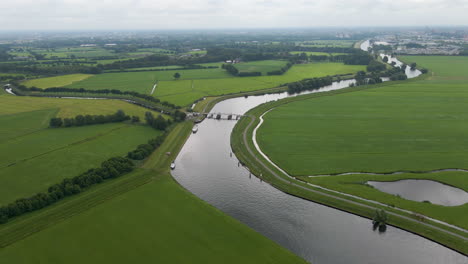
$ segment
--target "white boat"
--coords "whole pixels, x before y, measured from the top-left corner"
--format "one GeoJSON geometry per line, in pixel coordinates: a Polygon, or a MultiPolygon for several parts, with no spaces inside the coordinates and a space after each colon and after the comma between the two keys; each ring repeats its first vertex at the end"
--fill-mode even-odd
{"type": "Polygon", "coordinates": [[[192,132],[195,133],[198,131],[198,125],[196,125],[192,128],[192,132]]]}
{"type": "Polygon", "coordinates": [[[175,169],[176,166],[174,162],[172,162],[170,166],[171,170],[175,169]]]}

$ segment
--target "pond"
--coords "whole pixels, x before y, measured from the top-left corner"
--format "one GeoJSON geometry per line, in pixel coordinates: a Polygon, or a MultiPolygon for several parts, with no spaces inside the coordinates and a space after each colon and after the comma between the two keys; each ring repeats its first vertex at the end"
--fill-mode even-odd
{"type": "Polygon", "coordinates": [[[377,181],[368,181],[367,183],[380,191],[400,196],[406,199],[420,202],[427,201],[434,204],[448,206],[456,206],[468,203],[468,193],[461,189],[437,182],[429,180],[424,180],[409,179],[403,180],[389,182],[377,181]]]}

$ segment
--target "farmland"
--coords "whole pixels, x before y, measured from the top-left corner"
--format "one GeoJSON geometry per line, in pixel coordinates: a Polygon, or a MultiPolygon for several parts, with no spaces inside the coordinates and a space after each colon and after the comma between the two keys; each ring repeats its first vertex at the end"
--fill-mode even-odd
{"type": "MultiPolygon", "coordinates": [[[[0,204],[4,205],[19,198],[30,196],[38,192],[44,191],[50,186],[65,178],[70,178],[86,171],[91,168],[98,167],[100,163],[114,156],[122,156],[140,144],[155,136],[159,133],[150,127],[121,124],[106,124],[80,127],[52,129],[37,125],[36,131],[24,131],[22,136],[12,137],[12,132],[8,133],[11,139],[0,142],[0,156],[2,161],[0,165],[0,185],[4,187],[0,195],[0,204]],[[118,140],[119,144],[115,144],[118,140]]],[[[35,117],[34,112],[29,118],[35,117]]],[[[48,116],[51,114],[46,112],[44,114],[48,116]]]]}
{"type": "MultiPolygon", "coordinates": [[[[212,96],[271,88],[290,82],[309,78],[340,74],[352,74],[360,70],[364,70],[365,66],[355,65],[345,65],[341,63],[311,63],[309,64],[301,64],[295,65],[283,75],[273,76],[241,77],[235,77],[229,74],[221,68],[205,69],[183,70],[152,71],[136,72],[120,72],[100,74],[85,79],[66,86],[72,88],[101,89],[118,89],[124,91],[130,90],[145,94],[149,94],[157,81],[157,87],[153,95],[163,101],[167,101],[174,104],[182,106],[188,105],[194,101],[205,96],[212,96]],[[174,74],[178,72],[181,76],[178,80],[174,79],[174,74]]],[[[283,61],[262,61],[260,62],[244,63],[249,66],[244,69],[259,69],[263,71],[267,71],[275,69],[286,62],[283,61]]],[[[59,81],[55,79],[61,77],[53,77],[51,78],[32,80],[29,82],[44,83],[54,83],[59,81]]],[[[220,65],[219,63],[201,64],[207,66],[220,65]]],[[[235,65],[237,67],[243,63],[235,65]]]]}
{"type": "Polygon", "coordinates": [[[25,225],[26,229],[39,228],[45,224],[49,227],[5,248],[0,251],[0,258],[13,263],[24,263],[37,262],[60,263],[64,261],[72,263],[95,263],[99,262],[126,263],[130,261],[143,262],[147,261],[205,263],[264,263],[304,263],[301,259],[235,220],[225,215],[192,195],[174,181],[167,172],[168,167],[190,130],[191,124],[186,122],[174,128],[165,142],[139,169],[126,176],[92,188],[89,192],[84,192],[68,202],[60,203],[44,210],[41,214],[26,215],[21,222],[14,222],[0,228],[1,237],[0,242],[3,243],[21,234],[10,235],[17,226],[25,225]],[[120,250],[128,247],[128,242],[137,247],[137,251],[120,250]],[[61,221],[56,217],[58,213],[67,220],[61,221]],[[174,152],[170,157],[164,153],[174,152]],[[179,253],[184,249],[184,254],[179,253]]]}
{"type": "Polygon", "coordinates": [[[12,263],[28,263],[35,262],[62,263],[126,263],[130,262],[197,263],[305,263],[294,255],[233,219],[226,216],[186,191],[167,175],[159,175],[154,181],[100,205],[4,249],[0,253],[0,258],[12,263]],[[115,250],[128,248],[129,243],[139,250],[115,250]],[[24,254],[25,249],[30,253],[24,254]]]}
{"type": "Polygon", "coordinates": [[[86,74],[69,74],[71,75],[66,75],[36,79],[29,80],[23,83],[25,85],[29,87],[35,86],[34,87],[42,88],[57,87],[61,87],[73,84],[74,82],[78,82],[91,77],[94,75],[86,74]]]}
{"type": "Polygon", "coordinates": [[[404,199],[395,195],[382,192],[365,184],[368,181],[394,181],[404,179],[429,179],[460,188],[468,192],[468,184],[466,180],[466,173],[454,172],[441,172],[437,173],[426,173],[418,174],[410,173],[395,175],[350,175],[340,176],[318,177],[301,177],[303,180],[342,192],[360,196],[364,198],[373,200],[403,208],[439,219],[454,225],[457,225],[464,228],[468,228],[468,224],[465,220],[468,216],[468,204],[457,206],[444,206],[427,203],[423,203],[404,199]]]}
{"type": "MultiPolygon", "coordinates": [[[[58,100],[54,98],[28,97],[10,96],[6,95],[0,95],[0,103],[2,107],[0,110],[0,116],[10,115],[25,112],[29,112],[39,110],[44,110],[57,109],[57,116],[64,118],[69,117],[73,117],[80,114],[85,115],[101,114],[105,115],[114,113],[117,109],[121,109],[127,114],[131,116],[135,115],[143,119],[145,112],[149,110],[132,104],[118,100],[102,100],[68,99],[58,100]]],[[[2,89],[2,93],[6,92],[2,89]]]]}
{"type": "Polygon", "coordinates": [[[330,53],[332,56],[339,55],[343,55],[347,53],[334,53],[318,52],[302,51],[292,51],[291,54],[300,54],[304,53],[308,56],[314,55],[315,56],[330,56],[330,53]]]}
{"type": "Polygon", "coordinates": [[[240,72],[261,72],[263,76],[264,75],[267,75],[268,72],[280,70],[282,68],[287,65],[287,61],[275,60],[266,60],[264,61],[257,61],[241,63],[238,63],[234,65],[239,71],[240,72]]]}
{"type": "Polygon", "coordinates": [[[466,84],[466,70],[468,61],[458,57],[403,57],[406,62],[415,62],[434,71],[432,75],[422,80],[387,85],[377,88],[310,99],[289,103],[276,108],[265,115],[265,121],[258,131],[257,139],[262,150],[277,164],[289,173],[309,182],[332,189],[393,205],[427,215],[466,228],[466,224],[459,215],[465,210],[467,205],[452,207],[448,207],[411,201],[378,191],[364,184],[368,180],[389,181],[408,178],[432,179],[468,190],[462,179],[466,177],[465,172],[448,172],[432,174],[422,174],[410,172],[424,172],[447,168],[459,168],[468,169],[465,162],[468,143],[464,136],[468,130],[465,106],[468,102],[468,92],[466,84]],[[362,175],[355,175],[320,177],[307,177],[312,175],[334,174],[348,172],[365,172],[386,173],[406,170],[407,174],[382,176],[362,175]]]}

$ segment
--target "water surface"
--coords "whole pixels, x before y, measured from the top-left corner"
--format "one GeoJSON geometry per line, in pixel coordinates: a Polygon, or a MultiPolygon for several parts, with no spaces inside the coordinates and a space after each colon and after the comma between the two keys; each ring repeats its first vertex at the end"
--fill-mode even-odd
{"type": "Polygon", "coordinates": [[[401,196],[403,198],[419,202],[428,201],[434,204],[449,206],[456,206],[468,203],[468,193],[461,189],[457,188],[434,181],[427,180],[406,179],[408,180],[402,180],[390,182],[374,181],[367,181],[368,184],[383,192],[401,196]]]}

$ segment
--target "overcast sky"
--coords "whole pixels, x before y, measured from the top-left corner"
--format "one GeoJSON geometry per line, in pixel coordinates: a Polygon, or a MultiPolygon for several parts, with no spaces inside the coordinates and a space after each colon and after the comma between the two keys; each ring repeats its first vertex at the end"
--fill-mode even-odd
{"type": "Polygon", "coordinates": [[[61,30],[102,29],[176,29],[251,28],[302,27],[343,26],[398,26],[405,25],[409,26],[444,25],[468,25],[468,0],[285,0],[281,1],[273,0],[1,0],[0,30],[56,29],[61,30]]]}

